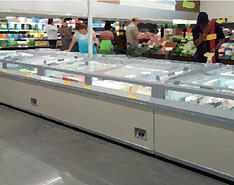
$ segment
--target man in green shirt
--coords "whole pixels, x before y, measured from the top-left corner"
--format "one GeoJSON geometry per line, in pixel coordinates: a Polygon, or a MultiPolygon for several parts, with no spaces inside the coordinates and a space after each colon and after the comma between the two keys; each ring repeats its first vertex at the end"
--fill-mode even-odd
{"type": "Polygon", "coordinates": [[[127,44],[127,55],[133,56],[135,56],[133,57],[138,56],[138,50],[139,40],[142,39],[143,39],[149,35],[147,35],[143,34],[138,31],[138,29],[137,25],[140,23],[139,18],[133,18],[131,23],[127,26],[126,32],[127,44]]]}

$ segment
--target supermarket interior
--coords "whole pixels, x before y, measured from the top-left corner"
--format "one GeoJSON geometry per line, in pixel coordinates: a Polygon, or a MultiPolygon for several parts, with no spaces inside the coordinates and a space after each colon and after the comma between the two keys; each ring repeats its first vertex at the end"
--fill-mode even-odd
{"type": "Polygon", "coordinates": [[[234,33],[234,1],[200,0],[65,0],[8,1],[0,0],[0,156],[0,184],[5,185],[146,185],[217,185],[234,183],[234,33]]]}

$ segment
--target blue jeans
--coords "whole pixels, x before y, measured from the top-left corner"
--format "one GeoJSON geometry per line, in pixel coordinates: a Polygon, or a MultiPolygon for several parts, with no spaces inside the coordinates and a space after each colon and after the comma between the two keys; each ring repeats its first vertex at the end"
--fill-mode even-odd
{"type": "Polygon", "coordinates": [[[135,57],[139,55],[138,52],[138,46],[135,44],[128,44],[128,48],[127,49],[126,54],[130,56],[135,57]]]}

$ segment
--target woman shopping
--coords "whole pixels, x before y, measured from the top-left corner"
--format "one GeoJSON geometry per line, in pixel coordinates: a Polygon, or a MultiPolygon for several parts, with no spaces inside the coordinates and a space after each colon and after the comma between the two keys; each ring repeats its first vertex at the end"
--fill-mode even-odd
{"type": "MultiPolygon", "coordinates": [[[[78,41],[78,42],[80,53],[88,53],[88,30],[86,25],[82,23],[80,24],[76,24],[76,30],[69,48],[67,51],[70,52],[72,49],[76,41],[78,41]]],[[[93,32],[93,53],[97,53],[97,51],[94,45],[95,42],[98,46],[99,44],[98,40],[94,31],[93,32]]]]}
{"type": "Polygon", "coordinates": [[[68,50],[73,36],[72,33],[71,29],[67,26],[67,22],[65,20],[62,22],[62,26],[59,30],[59,32],[62,38],[62,46],[61,50],[64,51],[64,50],[68,50]]]}
{"type": "Polygon", "coordinates": [[[99,53],[102,54],[113,54],[114,52],[114,45],[113,47],[114,40],[114,36],[112,32],[110,31],[112,27],[111,28],[111,24],[110,22],[106,22],[105,29],[105,31],[101,33],[100,37],[100,41],[101,41],[99,53]]]}

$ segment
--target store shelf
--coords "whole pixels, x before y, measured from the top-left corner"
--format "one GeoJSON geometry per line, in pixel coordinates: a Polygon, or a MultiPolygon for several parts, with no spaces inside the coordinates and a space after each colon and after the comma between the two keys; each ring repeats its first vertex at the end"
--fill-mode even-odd
{"type": "Polygon", "coordinates": [[[20,33],[18,32],[23,33],[25,33],[31,31],[37,31],[37,32],[40,30],[0,30],[0,33],[20,33]]]}
{"type": "MultiPolygon", "coordinates": [[[[40,41],[50,41],[48,39],[44,39],[30,38],[26,38],[24,39],[0,39],[0,41],[3,40],[7,40],[11,41],[9,40],[20,41],[25,41],[29,40],[40,41]]],[[[62,39],[57,39],[59,41],[62,39]]]]}
{"type": "Polygon", "coordinates": [[[43,48],[51,48],[48,46],[37,46],[33,47],[14,47],[4,48],[0,48],[0,50],[21,50],[30,49],[43,48]]]}

